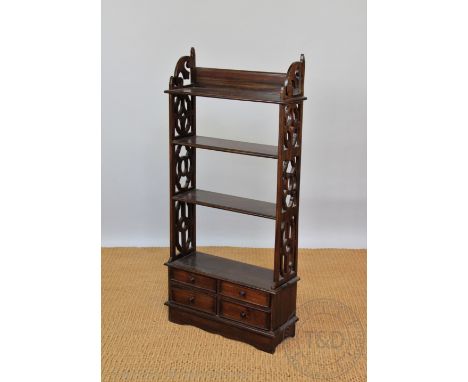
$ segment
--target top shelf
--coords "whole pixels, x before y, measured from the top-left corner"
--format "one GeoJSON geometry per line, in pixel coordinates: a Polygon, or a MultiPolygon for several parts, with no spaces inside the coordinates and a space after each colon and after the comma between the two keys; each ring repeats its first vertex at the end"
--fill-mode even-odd
{"type": "Polygon", "coordinates": [[[182,96],[196,96],[278,104],[284,104],[297,103],[307,99],[304,94],[304,82],[305,60],[302,54],[300,60],[292,63],[286,72],[281,73],[213,68],[208,68],[196,66],[195,57],[195,50],[192,48],[189,56],[184,56],[179,59],[175,68],[174,75],[170,78],[169,89],[165,93],[182,96]]]}
{"type": "Polygon", "coordinates": [[[186,95],[226,99],[255,102],[279,104],[286,104],[306,100],[307,98],[303,96],[297,96],[282,100],[279,91],[276,92],[268,90],[262,90],[246,89],[230,87],[204,87],[193,85],[190,85],[179,88],[165,90],[165,93],[177,95],[186,95]]]}

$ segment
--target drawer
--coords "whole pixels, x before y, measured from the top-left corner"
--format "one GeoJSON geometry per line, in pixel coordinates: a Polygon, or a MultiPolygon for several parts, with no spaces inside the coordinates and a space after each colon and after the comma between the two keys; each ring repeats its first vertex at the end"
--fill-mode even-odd
{"type": "Polygon", "coordinates": [[[216,280],[208,277],[184,271],[177,269],[172,269],[172,279],[188,284],[209,290],[216,291],[216,280]]]}
{"type": "Polygon", "coordinates": [[[171,299],[175,302],[200,310],[211,313],[215,313],[216,309],[216,301],[215,297],[202,292],[195,291],[195,290],[179,288],[177,287],[171,286],[171,299]]]}
{"type": "Polygon", "coordinates": [[[269,306],[269,294],[261,291],[250,288],[245,287],[235,284],[222,281],[220,288],[220,294],[233,298],[255,304],[267,307],[269,306]]]}
{"type": "Polygon", "coordinates": [[[220,316],[241,322],[246,324],[264,329],[268,329],[269,325],[269,313],[224,300],[220,300],[220,316]]]}

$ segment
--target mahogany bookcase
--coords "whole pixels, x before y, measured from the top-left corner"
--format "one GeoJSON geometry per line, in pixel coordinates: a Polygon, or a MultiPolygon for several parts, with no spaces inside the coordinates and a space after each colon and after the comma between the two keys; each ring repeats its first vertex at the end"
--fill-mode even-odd
{"type": "Polygon", "coordinates": [[[299,61],[292,63],[286,73],[277,73],[196,67],[195,50],[191,48],[190,55],[181,57],[178,61],[166,92],[169,96],[170,222],[170,258],[165,264],[168,268],[169,297],[167,303],[170,321],[179,324],[189,324],[226,337],[248,343],[261,350],[273,353],[277,345],[285,338],[295,336],[296,310],[298,239],[299,192],[300,186],[302,120],[303,109],[305,60],[302,54],[299,61]],[[275,220],[274,270],[268,269],[200,252],[196,249],[196,205],[210,207],[275,220]],[[203,190],[196,188],[196,149],[203,149],[268,158],[277,160],[277,189],[276,204],[203,190]],[[278,146],[274,146],[227,140],[196,135],[196,97],[206,97],[277,104],[279,108],[278,146]]]}

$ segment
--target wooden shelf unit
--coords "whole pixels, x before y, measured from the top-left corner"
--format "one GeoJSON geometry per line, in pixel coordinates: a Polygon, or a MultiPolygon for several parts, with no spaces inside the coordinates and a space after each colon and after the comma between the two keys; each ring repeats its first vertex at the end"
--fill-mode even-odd
{"type": "Polygon", "coordinates": [[[296,314],[298,231],[303,102],[306,98],[304,94],[305,61],[303,54],[298,62],[293,62],[286,73],[276,73],[196,67],[195,51],[192,47],[190,55],[179,58],[169,84],[169,123],[170,176],[170,257],[165,264],[168,268],[169,297],[167,303],[170,322],[192,325],[223,336],[248,343],[261,350],[273,353],[277,345],[286,338],[295,336],[296,314]],[[272,270],[199,252],[196,246],[196,205],[220,209],[275,220],[275,237],[274,266],[272,270]],[[255,156],[277,160],[277,190],[276,203],[262,201],[196,189],[196,149],[204,149],[236,154],[255,156]],[[278,145],[275,146],[200,136],[196,135],[196,97],[206,97],[278,104],[279,111],[278,145]]]}

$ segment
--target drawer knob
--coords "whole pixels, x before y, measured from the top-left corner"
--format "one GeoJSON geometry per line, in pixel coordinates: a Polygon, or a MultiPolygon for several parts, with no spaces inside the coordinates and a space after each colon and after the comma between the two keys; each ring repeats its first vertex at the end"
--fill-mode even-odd
{"type": "Polygon", "coordinates": [[[190,279],[189,279],[191,283],[194,283],[195,282],[195,278],[192,276],[190,276],[190,279]]]}
{"type": "Polygon", "coordinates": [[[247,312],[244,311],[240,312],[240,314],[241,318],[245,318],[246,317],[246,313],[247,312]]]}
{"type": "Polygon", "coordinates": [[[239,292],[239,293],[241,297],[245,297],[246,296],[246,292],[242,290],[240,291],[239,292]]]}
{"type": "Polygon", "coordinates": [[[195,301],[195,297],[191,296],[190,298],[189,296],[189,301],[190,303],[194,303],[195,301]]]}

